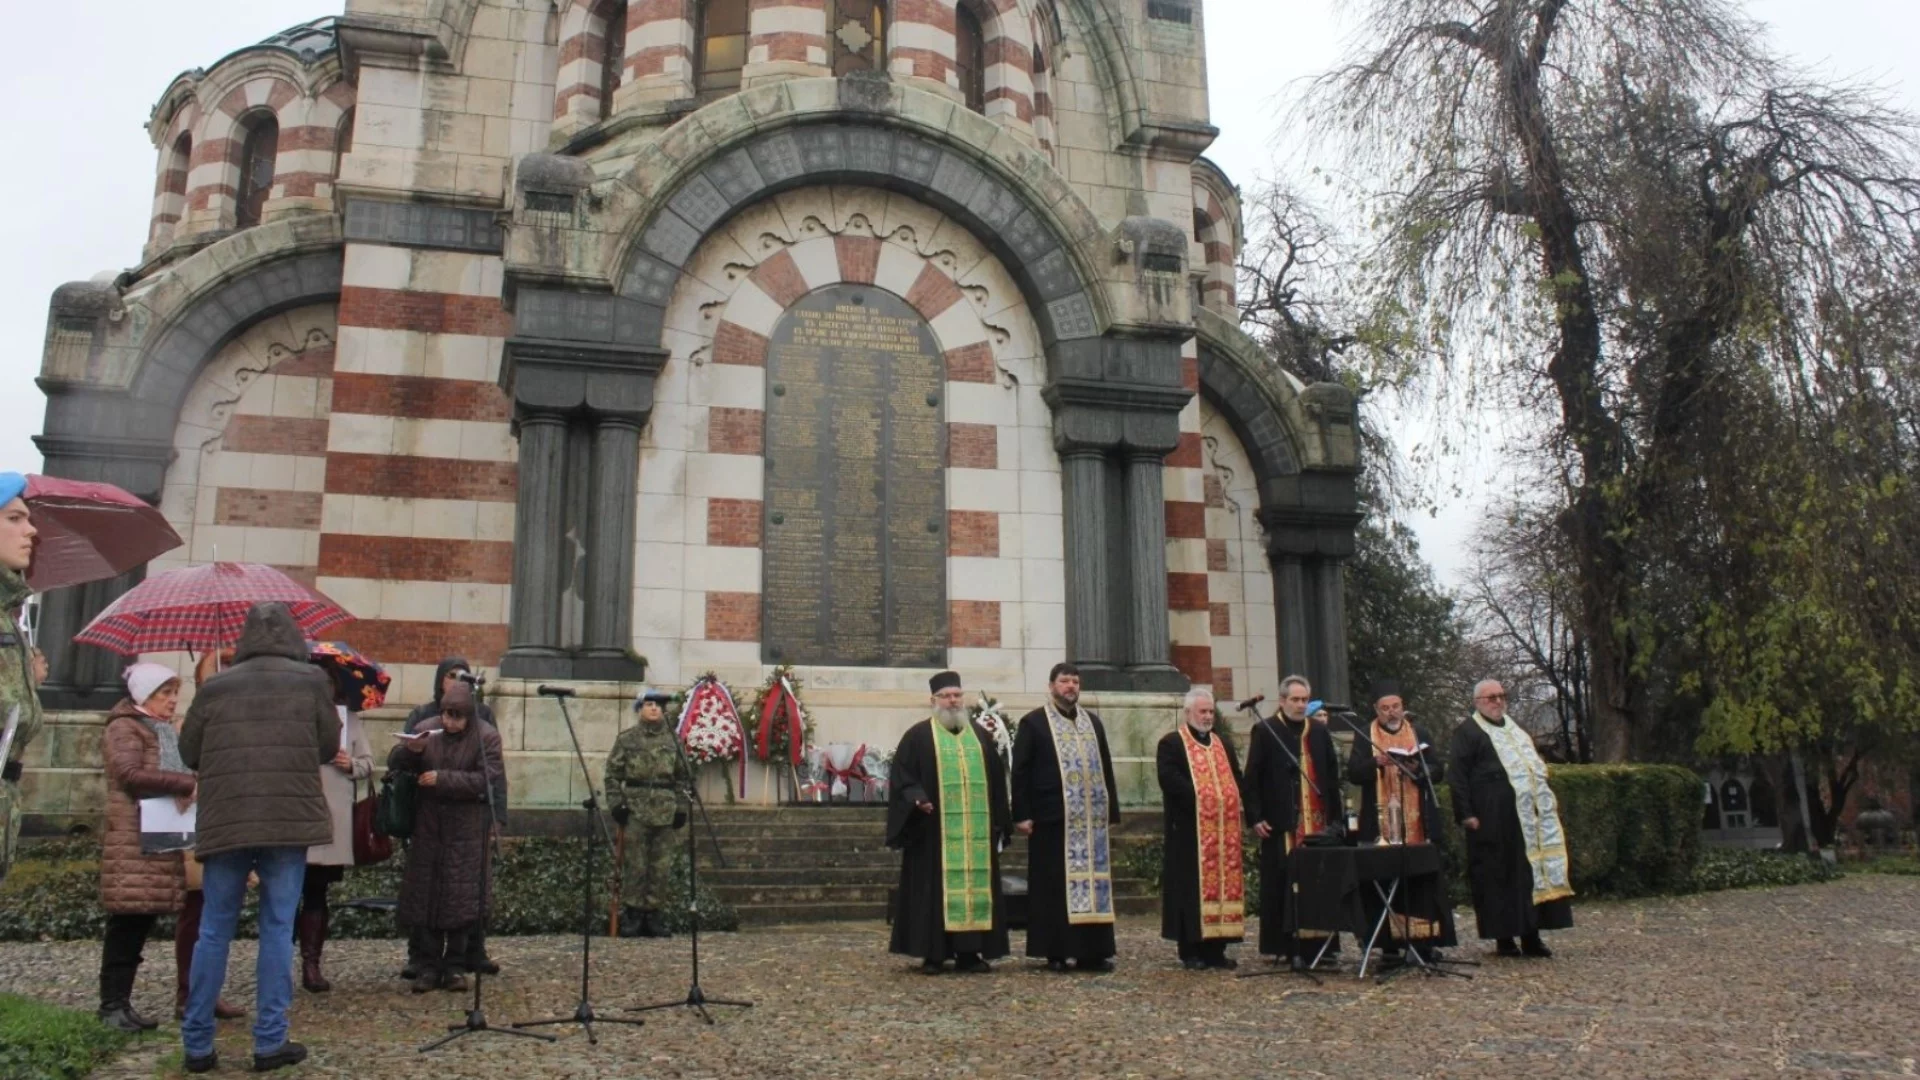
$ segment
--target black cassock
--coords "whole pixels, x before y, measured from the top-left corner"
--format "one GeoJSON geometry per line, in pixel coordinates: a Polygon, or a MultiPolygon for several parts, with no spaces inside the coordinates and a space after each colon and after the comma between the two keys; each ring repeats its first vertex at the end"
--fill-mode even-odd
{"type": "Polygon", "coordinates": [[[1491,739],[1471,717],[1456,727],[1451,745],[1450,784],[1454,815],[1463,825],[1467,850],[1467,865],[1480,939],[1525,937],[1543,930],[1569,929],[1573,924],[1570,897],[1537,904],[1533,902],[1533,881],[1520,824],[1515,793],[1491,739]],[[1478,830],[1464,830],[1464,821],[1476,816],[1480,823],[1478,830]]]}
{"type": "MultiPolygon", "coordinates": [[[[1116,955],[1114,923],[1073,924],[1068,921],[1064,813],[1061,770],[1044,708],[1035,710],[1023,717],[1015,741],[1010,783],[1013,821],[1035,823],[1029,841],[1029,918],[1026,955],[1054,960],[1099,961],[1116,955]]],[[[1109,824],[1120,821],[1120,803],[1107,738],[1099,718],[1089,713],[1100,750],[1109,805],[1109,824]]]]}
{"type": "Polygon", "coordinates": [[[992,931],[946,932],[944,918],[943,855],[938,814],[941,792],[931,718],[910,727],[899,742],[889,772],[890,793],[886,837],[887,846],[903,852],[896,909],[891,932],[890,952],[918,957],[924,962],[937,962],[976,952],[988,960],[1010,955],[999,869],[999,850],[1010,831],[1005,767],[992,741],[972,723],[967,725],[980,743],[987,776],[992,856],[990,879],[994,917],[992,931]],[[935,813],[921,812],[916,805],[923,800],[934,805],[935,813]]]}
{"type": "MultiPolygon", "coordinates": [[[[1184,960],[1189,945],[1223,946],[1240,938],[1203,939],[1196,804],[1197,797],[1186,747],[1178,729],[1159,741],[1156,756],[1157,774],[1163,797],[1164,833],[1162,883],[1162,938],[1180,943],[1184,960]]],[[[1222,739],[1236,784],[1242,779],[1238,756],[1230,741],[1222,739]]],[[[1203,743],[1216,736],[1217,732],[1194,733],[1203,743]]]]}
{"type": "Polygon", "coordinates": [[[1344,832],[1344,816],[1341,777],[1336,747],[1326,726],[1307,721],[1297,724],[1275,717],[1257,722],[1248,736],[1248,756],[1242,780],[1242,799],[1249,827],[1266,821],[1273,833],[1260,844],[1261,877],[1259,951],[1262,955],[1311,957],[1320,944],[1296,949],[1295,936],[1287,926],[1287,901],[1290,895],[1286,842],[1300,818],[1300,770],[1288,753],[1297,757],[1304,725],[1312,728],[1308,741],[1319,783],[1321,803],[1330,831],[1344,832]]]}
{"type": "MultiPolygon", "coordinates": [[[[1431,879],[1406,881],[1404,905],[1396,899],[1395,910],[1420,918],[1437,921],[1442,925],[1439,937],[1425,940],[1423,944],[1449,947],[1458,943],[1444,873],[1431,879]]],[[[1373,749],[1365,739],[1355,737],[1349,759],[1347,779],[1360,788],[1361,796],[1357,837],[1363,843],[1376,843],[1380,833],[1378,798],[1380,769],[1373,757],[1373,749]]],[[[1434,786],[1445,779],[1446,768],[1444,759],[1419,728],[1409,722],[1416,745],[1426,744],[1417,762],[1407,761],[1417,772],[1426,771],[1418,785],[1422,821],[1428,842],[1445,849],[1445,826],[1437,804],[1434,786]]],[[[1377,918],[1381,905],[1377,895],[1371,887],[1361,890],[1369,919],[1377,918]]],[[[1373,732],[1370,723],[1360,729],[1370,738],[1373,732]]]]}

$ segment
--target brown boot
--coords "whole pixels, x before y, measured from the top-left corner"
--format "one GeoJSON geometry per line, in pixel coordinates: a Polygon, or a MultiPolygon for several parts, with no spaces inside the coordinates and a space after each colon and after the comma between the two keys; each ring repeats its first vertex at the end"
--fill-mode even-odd
{"type": "Polygon", "coordinates": [[[301,955],[301,985],[305,990],[316,993],[330,992],[331,986],[323,975],[321,961],[328,928],[328,912],[324,910],[317,911],[301,910],[296,918],[296,929],[301,955]]]}
{"type": "MultiPolygon", "coordinates": [[[[175,1020],[183,1019],[188,995],[193,954],[198,939],[204,896],[201,890],[190,890],[185,893],[185,903],[176,920],[175,950],[176,954],[176,997],[175,1020]]],[[[246,1010],[229,1004],[222,998],[216,998],[215,1017],[220,1020],[237,1019],[247,1015],[246,1010]]]]}

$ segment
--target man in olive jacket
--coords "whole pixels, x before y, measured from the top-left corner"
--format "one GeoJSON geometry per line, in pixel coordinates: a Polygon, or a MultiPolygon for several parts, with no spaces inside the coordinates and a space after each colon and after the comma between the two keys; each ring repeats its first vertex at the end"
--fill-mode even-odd
{"type": "Polygon", "coordinates": [[[341,748],[341,727],[328,678],[309,662],[305,638],[285,603],[259,603],[249,611],[232,666],[200,687],[189,709],[180,740],[183,761],[199,775],[196,853],[204,867],[204,902],[200,935],[194,954],[182,1035],[188,1072],[208,1072],[218,1063],[213,1044],[215,1003],[225,978],[229,950],[251,873],[259,878],[260,898],[256,1020],[253,1030],[254,1066],[257,1072],[303,1061],[306,1048],[288,1040],[287,1012],[292,996],[292,923],[305,875],[307,847],[332,842],[332,823],[318,771],[341,748]]]}

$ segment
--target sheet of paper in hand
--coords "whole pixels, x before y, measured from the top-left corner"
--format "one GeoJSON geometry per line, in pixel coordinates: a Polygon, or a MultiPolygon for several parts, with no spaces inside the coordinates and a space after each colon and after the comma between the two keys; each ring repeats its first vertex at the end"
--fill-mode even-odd
{"type": "Polygon", "coordinates": [[[174,797],[165,796],[140,799],[141,845],[143,854],[151,855],[192,849],[197,829],[197,804],[188,806],[184,811],[179,808],[174,797]]]}

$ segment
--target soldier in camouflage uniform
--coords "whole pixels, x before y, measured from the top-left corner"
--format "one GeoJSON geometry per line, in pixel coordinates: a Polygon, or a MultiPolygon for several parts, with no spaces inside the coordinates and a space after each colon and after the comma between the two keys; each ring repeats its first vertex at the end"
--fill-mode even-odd
{"type": "Polygon", "coordinates": [[[672,831],[685,827],[688,821],[687,775],[674,742],[676,735],[665,719],[664,706],[672,698],[661,691],[644,690],[635,704],[640,722],[619,734],[605,766],[605,787],[611,815],[622,831],[623,854],[620,935],[624,937],[671,937],[662,917],[672,850],[672,831]]]}
{"type": "Polygon", "coordinates": [[[32,561],[34,532],[28,508],[21,497],[27,482],[20,473],[0,473],[0,740],[11,717],[17,712],[18,717],[12,743],[0,765],[0,883],[6,878],[17,850],[23,810],[19,783],[26,746],[41,732],[43,717],[36,690],[38,679],[32,651],[19,623],[19,612],[31,593],[23,575],[32,561]]]}

